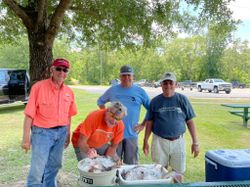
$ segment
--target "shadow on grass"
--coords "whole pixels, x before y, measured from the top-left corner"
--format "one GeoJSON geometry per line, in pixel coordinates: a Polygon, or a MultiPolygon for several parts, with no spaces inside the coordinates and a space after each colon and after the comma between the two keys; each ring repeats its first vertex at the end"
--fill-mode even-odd
{"type": "Polygon", "coordinates": [[[23,104],[19,104],[21,105],[13,105],[5,106],[7,105],[3,106],[0,105],[0,114],[4,114],[12,112],[16,112],[21,111],[25,109],[25,105],[23,104]]]}

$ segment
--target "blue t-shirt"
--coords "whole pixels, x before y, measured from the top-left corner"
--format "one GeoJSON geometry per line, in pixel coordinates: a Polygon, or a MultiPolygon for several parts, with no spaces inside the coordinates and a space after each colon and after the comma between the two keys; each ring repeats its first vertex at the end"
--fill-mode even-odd
{"type": "Polygon", "coordinates": [[[187,97],[179,93],[175,93],[172,97],[165,97],[161,94],[152,99],[151,103],[150,104],[150,109],[148,110],[147,119],[149,120],[153,120],[153,123],[152,132],[157,135],[161,137],[177,137],[185,133],[186,129],[186,122],[196,116],[191,105],[187,97]]]}
{"type": "Polygon", "coordinates": [[[150,99],[147,93],[140,87],[135,85],[131,85],[133,86],[127,88],[123,87],[119,84],[120,85],[113,86],[108,89],[97,101],[98,106],[103,105],[108,102],[116,101],[120,101],[127,109],[127,115],[123,119],[125,126],[124,134],[124,138],[128,138],[137,137],[138,135],[134,130],[133,128],[137,125],[139,120],[140,114],[141,105],[142,105],[147,109],[149,109],[150,101],[150,99]]]}

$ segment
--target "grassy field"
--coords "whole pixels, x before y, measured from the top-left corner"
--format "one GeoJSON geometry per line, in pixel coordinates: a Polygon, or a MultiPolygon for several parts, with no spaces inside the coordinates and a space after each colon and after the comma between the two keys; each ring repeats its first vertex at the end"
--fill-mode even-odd
{"type": "MultiPolygon", "coordinates": [[[[195,159],[191,157],[190,144],[191,143],[189,133],[185,134],[187,150],[187,169],[185,178],[185,182],[196,182],[205,180],[205,163],[204,159],[206,151],[217,149],[232,149],[249,148],[250,137],[249,133],[249,129],[242,126],[242,119],[239,117],[231,115],[226,107],[223,107],[219,104],[226,103],[250,103],[250,99],[224,99],[191,99],[191,102],[195,110],[197,117],[194,119],[196,124],[201,150],[199,157],[195,159]]],[[[29,166],[30,158],[30,152],[26,155],[20,147],[22,138],[23,116],[24,105],[16,105],[18,106],[0,107],[0,125],[1,129],[0,134],[0,185],[9,186],[22,186],[26,178],[29,166]]],[[[75,90],[76,99],[78,108],[78,112],[77,116],[73,118],[72,131],[85,117],[90,111],[97,109],[96,102],[99,95],[86,93],[82,90],[75,90]]],[[[60,173],[60,176],[63,186],[75,186],[78,175],[77,162],[71,145],[65,150],[63,168],[60,173]]],[[[142,151],[143,133],[140,136],[140,163],[151,163],[151,157],[145,157],[142,151]]],[[[141,117],[145,114],[145,110],[143,110],[141,117]]]]}

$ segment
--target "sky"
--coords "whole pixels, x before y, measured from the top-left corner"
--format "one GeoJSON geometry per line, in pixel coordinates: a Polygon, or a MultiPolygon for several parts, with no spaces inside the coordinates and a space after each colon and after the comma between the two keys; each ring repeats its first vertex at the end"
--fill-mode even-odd
{"type": "Polygon", "coordinates": [[[243,40],[247,40],[250,42],[250,5],[250,0],[235,0],[235,1],[230,3],[229,7],[233,12],[233,18],[238,19],[239,19],[243,22],[238,26],[238,30],[235,33],[235,38],[240,38],[243,40]]]}

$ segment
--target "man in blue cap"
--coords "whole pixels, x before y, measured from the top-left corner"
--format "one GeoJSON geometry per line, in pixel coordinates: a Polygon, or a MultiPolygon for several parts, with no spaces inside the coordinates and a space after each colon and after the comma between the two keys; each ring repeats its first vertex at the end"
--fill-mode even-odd
{"type": "Polygon", "coordinates": [[[140,86],[133,85],[133,81],[134,71],[132,67],[128,65],[123,65],[120,70],[120,77],[121,83],[115,86],[110,87],[98,100],[97,103],[100,108],[105,108],[105,103],[115,101],[120,101],[127,109],[127,116],[122,119],[125,125],[124,136],[124,140],[118,145],[117,153],[125,164],[138,164],[138,135],[140,131],[144,129],[145,121],[140,124],[138,124],[139,119],[140,115],[140,111],[142,104],[147,110],[149,107],[150,99],[146,92],[140,86]]]}

